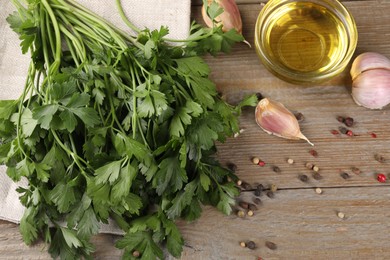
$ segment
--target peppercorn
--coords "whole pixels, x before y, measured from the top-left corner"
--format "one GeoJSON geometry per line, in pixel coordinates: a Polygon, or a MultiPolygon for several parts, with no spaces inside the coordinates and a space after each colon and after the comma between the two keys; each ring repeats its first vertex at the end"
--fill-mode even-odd
{"type": "Polygon", "coordinates": [[[252,217],[254,214],[255,213],[251,210],[250,209],[247,213],[248,216],[252,217]]]}
{"type": "Polygon", "coordinates": [[[294,162],[294,160],[290,158],[287,160],[288,164],[293,164],[294,162]]]}
{"type": "Polygon", "coordinates": [[[246,247],[246,243],[242,241],[241,243],[240,241],[240,246],[244,248],[246,247]]]}
{"type": "Polygon", "coordinates": [[[313,164],[308,162],[308,163],[305,164],[305,166],[306,168],[311,170],[312,168],[313,170],[314,165],[313,164]]]}
{"type": "Polygon", "coordinates": [[[346,135],[350,136],[354,136],[354,133],[350,130],[349,129],[346,133],[346,135]]]}
{"type": "Polygon", "coordinates": [[[261,196],[261,190],[257,189],[255,190],[254,191],[254,195],[257,196],[261,196]]]}
{"type": "Polygon", "coordinates": [[[345,218],[345,214],[342,212],[338,212],[337,215],[339,218],[344,219],[345,218]]]}
{"type": "Polygon", "coordinates": [[[136,258],[138,258],[140,256],[140,252],[136,250],[132,252],[132,256],[136,258]]]}
{"type": "Polygon", "coordinates": [[[302,113],[298,112],[294,114],[294,115],[298,122],[302,122],[304,119],[304,117],[302,113]]]}
{"type": "Polygon", "coordinates": [[[261,159],[258,163],[258,165],[261,167],[263,167],[267,164],[263,161],[261,159]]]}
{"type": "Polygon", "coordinates": [[[242,181],[240,180],[238,180],[236,184],[239,186],[241,186],[242,185],[242,181]]]}
{"type": "Polygon", "coordinates": [[[360,169],[356,167],[352,167],[351,170],[354,174],[359,175],[361,173],[360,169]]]}
{"type": "Polygon", "coordinates": [[[248,209],[249,205],[249,203],[242,201],[240,201],[239,204],[240,207],[246,209],[248,209]]]}
{"type": "Polygon", "coordinates": [[[276,250],[277,249],[277,245],[275,243],[268,241],[265,242],[266,247],[272,250],[276,250]]]}
{"type": "Polygon", "coordinates": [[[348,173],[344,172],[343,172],[339,175],[344,179],[349,179],[350,177],[348,173]]]}
{"type": "Polygon", "coordinates": [[[386,160],[383,156],[379,154],[375,154],[374,156],[375,160],[381,163],[384,163],[386,160]]]}
{"type": "Polygon", "coordinates": [[[251,249],[252,250],[256,248],[256,245],[254,241],[249,241],[245,244],[247,244],[247,248],[251,249]]]}
{"type": "Polygon", "coordinates": [[[262,203],[261,199],[259,198],[254,198],[253,201],[256,205],[258,205],[262,203]]]}
{"type": "Polygon", "coordinates": [[[267,197],[272,198],[274,198],[274,192],[270,191],[269,191],[266,193],[267,197]]]}
{"type": "Polygon", "coordinates": [[[316,150],[312,149],[308,152],[314,157],[318,157],[318,152],[316,150]]]}
{"type": "Polygon", "coordinates": [[[315,180],[321,180],[322,179],[322,175],[320,173],[316,172],[315,171],[312,175],[315,180]]]}
{"type": "Polygon", "coordinates": [[[347,133],[348,129],[344,127],[339,127],[339,129],[340,133],[345,134],[347,133]]]}
{"type": "Polygon", "coordinates": [[[237,210],[237,216],[241,218],[245,217],[245,212],[243,210],[239,210],[238,212],[237,210]]]}
{"type": "Polygon", "coordinates": [[[281,172],[281,169],[277,166],[273,166],[273,168],[272,168],[274,172],[279,173],[281,172]]]}
{"type": "Polygon", "coordinates": [[[237,169],[237,165],[233,163],[229,163],[227,164],[228,170],[229,168],[232,172],[236,172],[237,169]]]}
{"type": "Polygon", "coordinates": [[[386,176],[385,175],[380,173],[380,174],[377,175],[377,180],[382,183],[385,183],[386,181],[386,176]]]}
{"type": "Polygon", "coordinates": [[[264,188],[263,184],[258,184],[256,188],[257,189],[261,191],[265,190],[264,189],[264,188]]]}
{"type": "Polygon", "coordinates": [[[348,117],[344,119],[344,124],[349,127],[352,127],[354,124],[354,119],[350,117],[348,117]]]}
{"type": "Polygon", "coordinates": [[[256,205],[254,204],[249,204],[248,207],[249,210],[252,211],[257,211],[258,209],[256,205]]]}
{"type": "Polygon", "coordinates": [[[341,133],[337,130],[333,129],[332,131],[331,129],[331,133],[334,135],[338,135],[341,133]]]}
{"type": "Polygon", "coordinates": [[[242,182],[241,187],[245,190],[250,190],[252,188],[250,184],[246,182],[242,182]]]}
{"type": "Polygon", "coordinates": [[[322,189],[320,188],[316,188],[315,190],[317,194],[322,194],[322,189]]]}
{"type": "Polygon", "coordinates": [[[257,157],[253,157],[252,159],[252,163],[256,165],[258,165],[258,164],[260,161],[261,160],[257,157]]]}
{"type": "Polygon", "coordinates": [[[301,180],[303,182],[307,182],[308,180],[308,176],[303,174],[298,176],[299,180],[301,180]]]}
{"type": "Polygon", "coordinates": [[[313,167],[313,171],[318,172],[320,170],[318,166],[314,165],[313,167]]]}
{"type": "Polygon", "coordinates": [[[264,98],[262,94],[260,93],[256,93],[256,96],[259,101],[264,98]]]}
{"type": "Polygon", "coordinates": [[[337,121],[341,123],[344,123],[344,119],[345,121],[344,117],[340,116],[337,116],[337,121]]]}

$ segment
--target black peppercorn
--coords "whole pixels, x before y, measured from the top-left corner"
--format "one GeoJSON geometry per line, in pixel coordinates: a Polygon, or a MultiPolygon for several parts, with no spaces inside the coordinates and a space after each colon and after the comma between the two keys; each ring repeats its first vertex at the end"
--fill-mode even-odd
{"type": "Polygon", "coordinates": [[[351,127],[352,127],[354,123],[354,119],[350,117],[346,117],[348,118],[345,118],[344,123],[346,126],[351,127]]]}
{"type": "Polygon", "coordinates": [[[275,243],[268,241],[267,240],[265,244],[266,246],[266,247],[272,250],[273,250],[277,249],[277,245],[275,243]]]}
{"type": "Polygon", "coordinates": [[[307,182],[308,180],[308,176],[303,174],[301,175],[299,175],[298,178],[303,182],[307,182]]]}
{"type": "Polygon", "coordinates": [[[269,191],[265,194],[270,198],[274,198],[274,192],[270,191],[269,191]]]}
{"type": "Polygon", "coordinates": [[[277,166],[273,166],[273,168],[272,168],[274,172],[279,173],[281,172],[281,169],[277,166]]]}
{"type": "Polygon", "coordinates": [[[339,127],[339,129],[340,133],[345,134],[348,132],[348,129],[344,127],[339,127]]]}
{"type": "Polygon", "coordinates": [[[316,172],[314,172],[313,175],[312,175],[315,180],[319,180],[322,179],[322,175],[320,173],[316,172]]]}
{"type": "Polygon", "coordinates": [[[344,179],[349,179],[350,177],[348,173],[344,172],[343,172],[339,175],[344,179]]]}
{"type": "Polygon", "coordinates": [[[256,248],[256,245],[254,241],[248,241],[246,244],[247,248],[248,248],[252,250],[256,248]]]}

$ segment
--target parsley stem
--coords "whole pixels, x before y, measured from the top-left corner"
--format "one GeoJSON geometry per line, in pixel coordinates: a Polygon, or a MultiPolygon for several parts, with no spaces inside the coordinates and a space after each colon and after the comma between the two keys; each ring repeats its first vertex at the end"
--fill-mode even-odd
{"type": "Polygon", "coordinates": [[[119,13],[120,16],[125,24],[130,28],[137,33],[139,33],[142,31],[134,25],[128,18],[124,12],[122,5],[120,0],[116,0],[116,5],[118,9],[119,13]]]}

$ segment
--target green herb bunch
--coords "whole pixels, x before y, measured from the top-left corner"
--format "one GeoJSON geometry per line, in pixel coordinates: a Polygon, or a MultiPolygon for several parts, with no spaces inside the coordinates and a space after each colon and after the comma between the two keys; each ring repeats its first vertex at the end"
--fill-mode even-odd
{"type": "MultiPolygon", "coordinates": [[[[139,30],[126,21],[138,34],[131,36],[121,31],[72,0],[28,0],[24,6],[19,0],[11,0],[18,10],[7,18],[13,30],[20,35],[22,53],[32,54],[24,90],[19,100],[0,101],[0,162],[7,165],[7,173],[15,182],[27,177],[29,188],[19,188],[20,199],[26,210],[19,226],[24,240],[29,245],[41,237],[50,244],[49,251],[53,257],[62,259],[89,258],[94,250],[89,238],[98,233],[101,224],[113,219],[125,234],[115,245],[124,251],[124,259],[132,259],[134,250],[140,252],[142,259],[163,258],[162,244],[166,246],[170,254],[178,258],[182,251],[183,239],[174,221],[180,217],[190,221],[200,217],[203,204],[213,205],[228,215],[238,191],[230,179],[236,180],[234,173],[222,167],[215,158],[215,142],[224,140],[239,130],[238,119],[242,105],[255,105],[257,97],[251,96],[235,107],[221,100],[212,81],[208,78],[210,70],[199,54],[228,52],[233,44],[244,39],[236,31],[222,32],[221,27],[205,28],[193,22],[189,38],[174,45],[167,39],[168,29],[162,26],[160,30],[139,30]]],[[[213,5],[208,12],[212,19],[222,11],[213,5]]],[[[125,18],[119,0],[117,0],[119,13],[125,18]]]]}

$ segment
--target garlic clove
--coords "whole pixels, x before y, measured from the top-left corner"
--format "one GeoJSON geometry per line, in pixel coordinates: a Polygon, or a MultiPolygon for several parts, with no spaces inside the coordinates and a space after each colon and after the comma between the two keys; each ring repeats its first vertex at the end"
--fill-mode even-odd
{"type": "Polygon", "coordinates": [[[390,70],[386,69],[371,69],[373,70],[368,70],[362,73],[356,78],[353,80],[352,87],[352,96],[354,100],[358,105],[371,109],[380,109],[390,103],[390,70]]]}
{"type": "Polygon", "coordinates": [[[256,108],[255,114],[256,122],[263,130],[269,134],[288,139],[301,139],[306,140],[309,144],[314,145],[301,133],[300,129],[299,124],[295,116],[282,104],[278,102],[271,100],[267,98],[262,98],[259,102],[256,108]]]}
{"type": "Polygon", "coordinates": [[[368,70],[377,69],[386,69],[390,70],[390,60],[385,56],[381,54],[373,52],[365,52],[367,53],[363,53],[356,57],[352,64],[350,72],[352,79],[353,80],[362,73],[368,70]]]}
{"type": "MultiPolygon", "coordinates": [[[[236,29],[237,32],[241,34],[242,32],[242,21],[240,13],[237,5],[235,1],[235,0],[207,0],[209,6],[213,1],[214,1],[225,11],[217,17],[215,19],[217,23],[217,25],[221,25],[222,23],[222,29],[225,33],[226,32],[232,29],[236,29]]],[[[208,27],[212,28],[213,26],[213,22],[208,15],[207,15],[205,6],[203,4],[202,11],[202,15],[203,19],[208,27]]]]}

